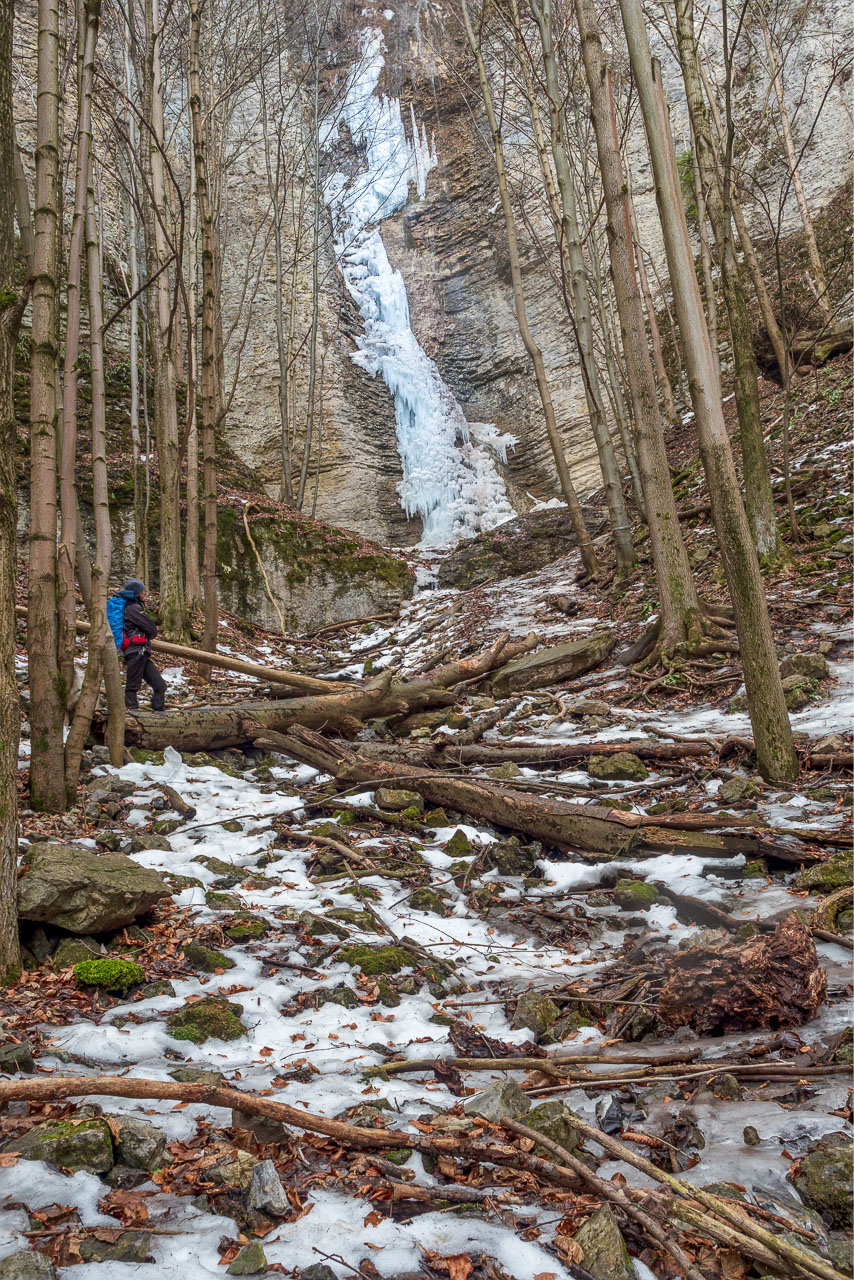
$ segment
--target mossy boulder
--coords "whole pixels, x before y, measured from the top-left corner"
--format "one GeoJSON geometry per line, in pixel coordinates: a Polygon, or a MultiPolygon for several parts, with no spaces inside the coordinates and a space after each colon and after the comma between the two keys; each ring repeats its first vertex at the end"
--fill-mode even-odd
{"type": "Polygon", "coordinates": [[[167,1026],[174,1039],[190,1041],[198,1046],[211,1038],[230,1042],[247,1034],[241,1019],[243,1006],[221,997],[209,996],[188,1004],[172,1013],[167,1017],[167,1026]]]}
{"type": "Polygon", "coordinates": [[[94,1236],[84,1236],[80,1241],[78,1247],[83,1262],[100,1263],[114,1262],[128,1264],[144,1264],[149,1257],[151,1246],[151,1232],[143,1230],[129,1230],[120,1232],[114,1240],[100,1240],[94,1236]]]}
{"type": "Polygon", "coordinates": [[[612,1210],[608,1204],[602,1204],[574,1235],[574,1242],[581,1248],[583,1255],[582,1264],[586,1270],[601,1280],[633,1280],[633,1272],[625,1242],[618,1227],[612,1210]]]}
{"type": "Polygon", "coordinates": [[[252,1176],[252,1171],[258,1162],[257,1158],[249,1152],[238,1148],[233,1151],[233,1156],[212,1168],[210,1172],[211,1180],[218,1185],[245,1191],[249,1188],[252,1176]]]}
{"type": "Polygon", "coordinates": [[[68,937],[61,939],[51,958],[52,967],[57,971],[71,968],[81,962],[101,956],[100,946],[89,937],[68,937]]]}
{"type": "Polygon", "coordinates": [[[779,664],[781,677],[785,679],[794,675],[805,677],[813,681],[820,681],[828,678],[830,671],[829,665],[826,659],[820,652],[803,652],[787,655],[779,664]]]}
{"type": "Polygon", "coordinates": [[[634,752],[618,752],[611,755],[593,755],[588,760],[588,772],[592,777],[605,781],[644,781],[648,776],[648,771],[642,760],[634,752]]]}
{"type": "Polygon", "coordinates": [[[502,875],[509,877],[528,876],[533,871],[542,852],[541,845],[523,846],[515,836],[505,841],[494,841],[487,846],[485,858],[490,865],[502,875]]]}
{"type": "Polygon", "coordinates": [[[429,827],[436,829],[448,826],[448,818],[443,808],[436,808],[428,811],[423,814],[423,821],[429,827]]]}
{"type": "Polygon", "coordinates": [[[501,764],[491,767],[486,770],[487,776],[495,780],[502,781],[512,781],[523,776],[522,770],[514,762],[508,761],[501,764]]]}
{"type": "Polygon", "coordinates": [[[28,847],[24,872],[18,881],[18,915],[21,920],[48,922],[72,933],[85,935],[115,931],[132,923],[136,917],[148,911],[159,901],[170,896],[170,889],[157,872],[140,866],[130,858],[120,854],[101,855],[79,845],[41,844],[28,847]]]}
{"type": "Polygon", "coordinates": [[[504,697],[518,691],[539,689],[571,680],[600,664],[608,656],[616,641],[616,632],[598,632],[577,640],[548,646],[521,657],[501,668],[492,679],[492,691],[494,695],[504,697]]]}
{"type": "Polygon", "coordinates": [[[352,908],[336,908],[328,912],[329,917],[334,920],[339,921],[365,931],[374,932],[376,928],[376,924],[369,912],[352,908]]]}
{"type": "Polygon", "coordinates": [[[226,970],[234,967],[235,962],[220,952],[208,948],[194,942],[183,943],[182,949],[185,959],[195,970],[206,973],[214,973],[220,970],[226,970]]]}
{"type": "Polygon", "coordinates": [[[252,1241],[241,1249],[227,1270],[227,1275],[240,1276],[253,1276],[267,1272],[267,1259],[260,1241],[252,1241]]]}
{"type": "Polygon", "coordinates": [[[518,999],[512,1023],[513,1029],[527,1028],[533,1032],[536,1040],[540,1039],[560,1015],[560,1010],[547,994],[531,990],[524,993],[518,999]]]}
{"type": "Polygon", "coordinates": [[[265,936],[272,926],[269,922],[261,917],[247,917],[240,919],[226,929],[226,934],[230,940],[236,943],[257,940],[265,936]]]}
{"type": "Polygon", "coordinates": [[[166,1155],[166,1134],[152,1123],[134,1117],[122,1115],[110,1115],[105,1117],[110,1123],[114,1138],[116,1159],[123,1165],[129,1168],[152,1171],[160,1167],[164,1162],[166,1155]]]}
{"type": "Polygon", "coordinates": [[[152,833],[150,834],[140,834],[133,837],[131,841],[131,852],[141,852],[155,850],[167,851],[172,852],[172,847],[170,841],[165,835],[152,833]]]}
{"type": "Polygon", "coordinates": [[[454,859],[458,859],[471,856],[474,851],[471,842],[461,829],[457,828],[444,846],[444,851],[446,855],[454,859]]]}
{"type": "Polygon", "coordinates": [[[243,905],[241,899],[234,895],[224,892],[214,890],[210,890],[205,893],[205,903],[212,911],[225,911],[232,912],[239,911],[243,905]]]}
{"type": "Polygon", "coordinates": [[[219,1088],[223,1083],[223,1077],[221,1073],[213,1070],[188,1066],[181,1066],[168,1071],[170,1078],[180,1083],[201,1083],[213,1088],[219,1088]]]}
{"type": "MultiPolygon", "coordinates": [[[[579,1118],[571,1110],[555,1098],[539,1104],[526,1114],[523,1123],[538,1133],[572,1152],[578,1147],[580,1140],[579,1132],[572,1122],[579,1118]]],[[[536,1153],[547,1159],[554,1159],[553,1155],[549,1154],[545,1148],[538,1148],[536,1153]]]]}
{"type": "Polygon", "coordinates": [[[818,683],[810,678],[797,674],[792,674],[782,679],[781,683],[787,708],[791,711],[795,711],[807,706],[818,691],[818,683]]]}
{"type": "Polygon", "coordinates": [[[183,825],[184,819],[180,818],[170,819],[163,818],[154,822],[153,826],[153,830],[156,834],[165,837],[175,832],[183,825]]]}
{"type": "Polygon", "coordinates": [[[27,1040],[19,1043],[10,1042],[0,1045],[0,1074],[16,1074],[20,1073],[31,1074],[35,1072],[35,1065],[31,1048],[27,1040]]]}
{"type": "Polygon", "coordinates": [[[830,1226],[842,1230],[852,1230],[852,1156],[854,1152],[854,1144],[846,1136],[839,1146],[821,1141],[800,1161],[790,1180],[805,1203],[820,1213],[830,1226]]]}
{"type": "Polygon", "coordinates": [[[331,935],[343,939],[348,938],[348,930],[334,920],[310,911],[302,911],[299,916],[299,923],[306,933],[315,936],[331,935]]]}
{"type": "Polygon", "coordinates": [[[104,957],[97,959],[89,959],[75,964],[73,969],[75,981],[78,986],[91,986],[111,992],[124,993],[132,987],[144,982],[146,976],[142,967],[133,962],[117,958],[104,957]]]}
{"type": "Polygon", "coordinates": [[[35,1251],[19,1251],[0,1260],[0,1280],[55,1280],[55,1270],[53,1264],[45,1255],[35,1251]]]}
{"type": "Polygon", "coordinates": [[[424,809],[424,803],[422,797],[417,793],[410,790],[397,788],[379,787],[374,794],[375,802],[380,809],[395,812],[403,812],[411,808],[416,809],[419,818],[424,809]]]}
{"type": "Polygon", "coordinates": [[[377,947],[365,945],[358,945],[345,949],[341,954],[341,958],[352,967],[359,969],[366,977],[395,974],[406,968],[414,968],[417,963],[416,958],[402,946],[385,946],[377,947]]]}
{"type": "Polygon", "coordinates": [[[449,915],[449,907],[440,893],[429,887],[425,886],[415,891],[410,898],[410,905],[415,910],[443,916],[449,915]]]}
{"type": "Polygon", "coordinates": [[[577,543],[565,510],[545,510],[520,516],[494,529],[483,531],[474,538],[461,541],[441,561],[438,568],[438,584],[442,589],[450,587],[469,588],[493,578],[501,579],[539,569],[566,554],[577,543]]]}
{"type": "Polygon", "coordinates": [[[726,780],[722,785],[719,795],[721,802],[725,804],[732,804],[755,797],[759,790],[758,786],[748,778],[735,777],[726,780]]]}
{"type": "Polygon", "coordinates": [[[815,864],[804,871],[794,882],[794,887],[801,890],[806,889],[824,893],[830,893],[851,884],[854,877],[854,855],[849,851],[843,851],[826,860],[815,864]]]}
{"type": "Polygon", "coordinates": [[[289,632],[305,633],[333,623],[390,611],[411,595],[416,579],[407,563],[376,544],[340,528],[294,513],[288,516],[260,513],[250,523],[255,550],[249,545],[240,511],[220,504],[217,521],[217,578],[222,607],[261,626],[280,630],[282,615],[289,632]]]}
{"type": "Polygon", "coordinates": [[[101,1118],[88,1118],[80,1121],[49,1121],[39,1125],[3,1146],[4,1151],[17,1153],[25,1160],[40,1160],[74,1172],[82,1170],[93,1173],[106,1173],[114,1164],[113,1140],[108,1122],[101,1118]]]}
{"type": "Polygon", "coordinates": [[[642,881],[638,881],[621,878],[617,880],[613,893],[613,900],[623,911],[647,910],[658,900],[659,894],[655,886],[642,881]]]}
{"type": "Polygon", "coordinates": [[[314,990],[314,1004],[316,1009],[322,1008],[325,1004],[332,1003],[351,1010],[359,1005],[355,992],[343,984],[333,988],[320,988],[314,990]]]}

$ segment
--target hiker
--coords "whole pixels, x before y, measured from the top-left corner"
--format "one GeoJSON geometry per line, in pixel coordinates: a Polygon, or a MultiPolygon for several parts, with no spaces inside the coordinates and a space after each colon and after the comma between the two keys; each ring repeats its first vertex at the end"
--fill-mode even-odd
{"type": "Polygon", "coordinates": [[[144,611],[142,602],[145,586],[139,579],[131,578],[126,581],[122,590],[108,602],[107,617],[118,649],[126,664],[125,704],[130,709],[138,709],[138,692],[142,681],[152,688],[151,710],[164,711],[166,684],[151,656],[150,642],[157,634],[156,622],[144,611]]]}

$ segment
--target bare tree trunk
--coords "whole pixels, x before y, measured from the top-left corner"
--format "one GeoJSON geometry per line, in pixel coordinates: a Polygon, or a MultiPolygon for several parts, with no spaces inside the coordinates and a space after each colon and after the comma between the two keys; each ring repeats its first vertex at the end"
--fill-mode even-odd
{"type": "MultiPolygon", "coordinates": [[[[733,186],[730,195],[730,204],[738,235],[739,244],[749,271],[765,328],[772,346],[781,375],[785,378],[789,360],[786,339],[775,314],[770,295],[762,274],[755,248],[746,223],[738,194],[733,186]]],[[[716,147],[714,152],[718,174],[720,171],[720,147],[723,130],[715,95],[702,61],[698,57],[698,68],[715,130],[716,147]]]]}
{"type": "Polygon", "coordinates": [[[78,514],[75,471],[77,455],[78,413],[78,372],[82,300],[81,293],[87,195],[91,165],[92,125],[92,95],[97,24],[86,23],[78,33],[79,67],[76,176],[71,236],[68,254],[66,286],[66,326],[63,379],[60,484],[60,541],[57,566],[58,642],[59,670],[67,689],[72,687],[76,641],[76,613],[75,580],[78,514]]]}
{"type": "Polygon", "coordinates": [[[633,256],[629,190],[620,154],[608,69],[604,60],[594,0],[574,0],[576,10],[607,213],[611,271],[619,317],[651,545],[662,618],[658,652],[669,654],[701,633],[700,607],[679,523],[657,401],[655,382],[646,342],[646,327],[633,256]]]}
{"type": "Polygon", "coordinates": [[[129,145],[128,164],[128,256],[130,273],[129,332],[130,396],[130,419],[133,465],[134,530],[134,573],[142,582],[147,579],[145,512],[144,506],[145,468],[142,462],[142,440],[140,430],[139,350],[139,329],[140,309],[138,295],[140,287],[138,252],[138,233],[134,165],[139,159],[139,133],[136,113],[133,106],[133,88],[130,53],[131,28],[125,12],[122,50],[125,87],[125,123],[129,145]]]}
{"type": "MultiPolygon", "coordinates": [[[[106,454],[106,396],[103,343],[103,315],[100,241],[95,213],[95,199],[90,166],[86,205],[86,253],[88,288],[92,403],[91,442],[95,528],[95,550],[90,583],[90,627],[87,668],[80,696],[65,745],[66,786],[71,804],[74,800],[79,779],[81,756],[105,673],[105,661],[108,642],[115,651],[105,620],[112,545],[109,511],[106,454]]],[[[124,696],[116,697],[115,685],[108,682],[108,702],[109,716],[106,737],[112,764],[123,764],[124,732],[124,696]]],[[[100,12],[100,0],[86,0],[86,47],[95,48],[100,12]]]]}
{"type": "Polygon", "coordinates": [[[631,222],[632,235],[636,249],[635,260],[649,328],[653,358],[658,385],[664,405],[665,418],[670,426],[675,425],[678,416],[671,382],[664,362],[662,341],[644,258],[644,251],[640,238],[632,191],[631,174],[628,170],[628,206],[631,222]]]}
{"type": "MultiPolygon", "coordinates": [[[[194,395],[192,406],[192,418],[187,424],[186,477],[186,513],[184,549],[185,595],[187,608],[195,610],[202,608],[202,595],[199,568],[200,549],[199,532],[199,460],[198,403],[194,395]]],[[[196,186],[196,166],[194,157],[189,166],[188,242],[187,249],[188,268],[187,293],[187,343],[188,377],[195,381],[197,293],[198,281],[198,202],[196,186]]],[[[192,97],[192,87],[188,84],[189,93],[192,97]]]]}
{"type": "Polygon", "coordinates": [[[31,737],[30,800],[33,809],[60,812],[65,808],[63,753],[63,723],[67,692],[58,669],[57,582],[57,317],[60,179],[59,168],[59,0],[38,0],[38,83],[32,315],[32,351],[30,385],[30,552],[28,598],[28,645],[31,737]]]}
{"type": "Polygon", "coordinates": [[[720,368],[720,358],[716,296],[713,276],[705,197],[702,184],[696,150],[694,149],[691,156],[693,181],[697,211],[697,219],[701,261],[706,299],[706,309],[710,339],[720,386],[721,381],[720,368]]]}
{"type": "MultiPolygon", "coordinates": [[[[312,141],[314,159],[312,239],[312,306],[309,339],[309,380],[307,396],[307,418],[297,502],[298,509],[302,510],[313,439],[316,408],[315,404],[317,373],[317,341],[319,314],[320,205],[321,200],[319,114],[319,67],[316,57],[314,72],[313,134],[312,141]]],[[[318,458],[318,474],[320,462],[318,458]]]]}
{"type": "Polygon", "coordinates": [[[759,770],[769,780],[788,780],[798,776],[798,764],[782,687],[757,555],[741,498],[716,381],[713,358],[696,275],[658,65],[651,56],[640,0],[619,0],[632,69],[645,125],[673,293],[678,315],[701,452],[721,556],[734,610],[759,770]]]}
{"type": "Polygon", "coordinates": [[[16,481],[15,349],[26,293],[18,296],[14,278],[15,238],[15,160],[19,161],[14,135],[12,50],[13,46],[14,0],[0,0],[0,985],[5,987],[15,981],[20,971],[16,902],[17,866],[17,781],[20,708],[15,673],[15,602],[17,498],[16,481]]]}
{"type": "MultiPolygon", "coordinates": [[[[215,431],[222,421],[221,384],[217,364],[217,330],[216,325],[219,246],[210,199],[206,148],[202,109],[200,62],[201,0],[190,0],[189,85],[197,203],[199,212],[202,249],[201,387],[199,413],[204,473],[204,547],[203,576],[205,619],[203,647],[214,652],[217,646],[218,613],[216,573],[217,513],[215,431]]],[[[209,676],[210,667],[199,668],[209,676]]]]}
{"type": "Polygon", "coordinates": [[[143,160],[148,180],[148,198],[144,203],[148,287],[147,296],[149,342],[154,376],[154,424],[159,466],[160,532],[159,586],[163,629],[177,638],[188,631],[181,567],[180,475],[172,301],[169,283],[169,264],[172,256],[167,239],[166,169],[164,159],[165,136],[161,63],[161,26],[158,0],[145,0],[144,117],[147,125],[143,135],[143,160]]]}
{"type": "Polygon", "coordinates": [[[559,434],[549,384],[541,351],[530,329],[521,272],[515,220],[506,177],[501,130],[495,112],[485,66],[471,22],[466,0],[461,0],[461,7],[468,42],[477,65],[479,82],[493,144],[495,166],[506,230],[513,293],[517,322],[523,343],[533,364],[538,389],[542,403],[546,428],[560,482],[580,551],[583,567],[589,576],[598,575],[599,565],[589,535],[579,501],[572,482],[559,434]]]}
{"type": "MultiPolygon", "coordinates": [[[[595,357],[591,306],[578,218],[576,192],[565,143],[566,122],[561,107],[562,100],[554,48],[551,0],[529,0],[539,30],[548,96],[551,146],[558,186],[557,233],[572,291],[575,335],[583,374],[590,426],[597,449],[614,544],[618,571],[627,572],[633,567],[635,560],[634,548],[614,450],[604,409],[595,357]]],[[[534,112],[537,106],[529,83],[528,91],[534,112]]],[[[522,42],[518,16],[514,14],[517,31],[522,42]]],[[[527,62],[523,54],[523,70],[528,78],[527,62]]]]}
{"type": "Polygon", "coordinates": [[[22,254],[31,271],[35,248],[33,227],[29,201],[29,195],[26,177],[17,141],[13,138],[14,181],[15,205],[22,254]]]}
{"type": "Polygon", "coordinates": [[[721,281],[730,329],[748,520],[756,548],[761,558],[771,560],[779,554],[779,544],[773,497],[763,437],[757,373],[747,301],[732,240],[728,193],[731,186],[731,146],[727,140],[727,153],[723,163],[723,190],[719,180],[700,78],[693,15],[694,0],[676,0],[676,29],[679,58],[702,184],[721,269],[721,281]]]}
{"type": "Polygon", "coordinates": [[[819,308],[824,324],[833,320],[833,314],[829,303],[827,281],[818,248],[815,230],[805,193],[783,88],[779,60],[773,45],[763,2],[756,6],[768,60],[770,75],[776,98],[787,159],[799,210],[819,308]]]}

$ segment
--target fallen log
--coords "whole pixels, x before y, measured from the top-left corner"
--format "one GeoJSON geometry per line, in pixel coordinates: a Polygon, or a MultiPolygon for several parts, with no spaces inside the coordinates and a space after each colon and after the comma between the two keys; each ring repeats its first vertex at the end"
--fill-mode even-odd
{"type": "Polygon", "coordinates": [[[360,754],[372,759],[403,760],[410,764],[437,767],[452,765],[499,765],[507,762],[522,765],[556,766],[589,760],[593,756],[632,752],[642,759],[665,762],[708,756],[712,751],[711,745],[705,742],[678,744],[644,740],[598,743],[557,743],[553,746],[514,740],[499,744],[465,743],[461,734],[445,742],[432,742],[421,744],[371,742],[360,744],[360,754]]]}
{"type": "Polygon", "coordinates": [[[707,814],[672,815],[673,828],[660,826],[660,820],[596,805],[578,804],[529,794],[483,779],[463,778],[408,764],[371,759],[348,746],[322,737],[308,728],[295,725],[287,734],[259,731],[254,741],[260,748],[277,751],[334,775],[340,783],[394,784],[416,791],[431,805],[457,810],[481,821],[516,831],[535,839],[588,854],[613,858],[667,850],[711,856],[757,852],[760,842],[755,835],[714,834],[704,828],[730,824],[707,814]],[[703,828],[693,835],[695,826],[703,828]]]}
{"type": "Polygon", "coordinates": [[[279,734],[299,725],[315,728],[346,727],[366,719],[398,716],[438,703],[445,706],[455,698],[449,687],[497,668],[507,660],[533,648],[539,641],[535,633],[513,641],[505,632],[485,651],[434,670],[429,676],[394,682],[390,672],[365,686],[339,686],[338,691],[278,701],[249,702],[184,708],[165,712],[136,711],[128,715],[125,743],[157,751],[168,745],[183,751],[207,750],[244,745],[266,728],[279,734]]]}
{"type": "Polygon", "coordinates": [[[688,947],[666,963],[666,982],[659,995],[658,1014],[669,1026],[688,1026],[701,1035],[739,1032],[759,1027],[801,1026],[815,1016],[827,996],[827,974],[819,966],[814,943],[807,928],[796,916],[784,918],[770,937],[755,937],[740,945],[727,944],[719,947],[688,947]]]}
{"type": "MultiPolygon", "coordinates": [[[[219,653],[195,649],[156,638],[150,642],[153,651],[183,659],[187,661],[251,676],[261,681],[295,692],[336,695],[344,689],[359,687],[336,681],[328,681],[287,670],[263,666],[232,658],[219,653]]],[[[76,621],[77,634],[89,634],[90,623],[83,621],[76,621]]],[[[28,610],[23,606],[16,606],[16,617],[26,620],[28,610]]]]}

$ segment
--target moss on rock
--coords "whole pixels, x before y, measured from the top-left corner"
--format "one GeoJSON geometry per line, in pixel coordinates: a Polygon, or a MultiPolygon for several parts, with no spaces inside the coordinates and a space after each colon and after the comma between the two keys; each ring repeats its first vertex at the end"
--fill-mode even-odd
{"type": "Polygon", "coordinates": [[[796,879],[794,887],[798,889],[809,889],[829,893],[851,884],[854,873],[854,855],[849,851],[843,851],[826,860],[811,866],[796,879]]]}
{"type": "Polygon", "coordinates": [[[241,1019],[243,1006],[223,998],[210,996],[186,1005],[168,1016],[167,1025],[174,1039],[187,1040],[198,1045],[209,1039],[228,1041],[234,1040],[247,1034],[241,1019]]]}
{"type": "Polygon", "coordinates": [[[133,986],[143,983],[146,975],[142,967],[133,962],[116,958],[86,959],[74,965],[73,973],[77,985],[96,987],[107,991],[124,993],[133,986]]]}
{"type": "Polygon", "coordinates": [[[367,976],[374,976],[394,974],[406,968],[416,967],[415,957],[403,947],[394,946],[376,947],[365,945],[359,945],[343,950],[342,959],[353,968],[357,968],[367,976]]]}
{"type": "Polygon", "coordinates": [[[190,942],[183,945],[182,949],[186,960],[196,970],[207,973],[214,973],[218,970],[224,970],[234,967],[235,962],[220,952],[205,947],[195,942],[190,942]]]}
{"type": "Polygon", "coordinates": [[[647,910],[658,900],[659,894],[655,886],[642,881],[637,881],[626,879],[618,879],[613,892],[614,901],[624,911],[647,910]]]}

